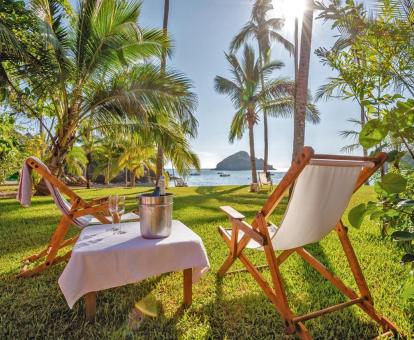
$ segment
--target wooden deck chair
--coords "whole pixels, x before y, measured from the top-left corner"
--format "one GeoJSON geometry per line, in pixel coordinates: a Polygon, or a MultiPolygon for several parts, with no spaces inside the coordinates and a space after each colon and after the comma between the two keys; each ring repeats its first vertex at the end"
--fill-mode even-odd
{"type": "Polygon", "coordinates": [[[398,331],[396,326],[381,315],[375,310],[372,297],[347,234],[347,229],[341,221],[341,217],[353,193],[363,185],[385,161],[387,157],[385,153],[381,153],[374,157],[357,157],[314,154],[313,148],[305,147],[284,177],[257,214],[251,225],[244,221],[244,216],[228,206],[220,208],[228,215],[231,225],[230,231],[219,226],[219,232],[229,248],[230,253],[218,272],[219,276],[223,277],[237,258],[247,268],[241,271],[248,271],[257,282],[283,319],[287,334],[296,334],[303,339],[312,339],[304,324],[304,321],[353,305],[357,305],[382,327],[386,336],[398,331]],[[298,316],[293,313],[289,306],[279,267],[293,252],[298,254],[349,299],[348,301],[307,314],[298,316]],[[335,229],[356,282],[358,293],[348,287],[305,249],[305,245],[319,241],[333,229],[335,229]],[[247,247],[264,249],[267,263],[266,268],[270,269],[272,284],[268,283],[258,269],[242,251],[247,247]],[[278,230],[274,225],[269,226],[267,220],[281,200],[293,185],[293,191],[282,221],[278,230]],[[276,256],[275,250],[281,250],[280,256],[276,256]]]}
{"type": "MultiPolygon", "coordinates": [[[[55,264],[69,259],[71,252],[70,250],[63,255],[57,256],[59,250],[75,243],[78,236],[67,239],[65,237],[71,225],[75,225],[81,229],[91,224],[102,223],[106,224],[111,222],[108,210],[108,197],[101,198],[88,201],[84,200],[74,192],[65,184],[53,175],[45,164],[35,157],[30,157],[26,159],[21,175],[16,199],[24,206],[29,206],[31,201],[32,191],[32,178],[31,174],[32,170],[36,171],[44,180],[51,194],[56,205],[63,215],[46,248],[40,252],[24,259],[23,261],[23,268],[19,275],[22,277],[28,277],[40,272],[55,264]],[[29,264],[44,259],[44,262],[36,265],[29,270],[29,264]],[[65,199],[63,195],[68,196],[70,203],[65,199]]],[[[130,213],[122,216],[121,221],[139,219],[138,215],[134,213],[130,213]]]]}
{"type": "Polygon", "coordinates": [[[267,174],[264,172],[258,172],[259,184],[261,188],[265,186],[268,186],[270,192],[273,188],[273,183],[271,178],[268,178],[267,174]]]}

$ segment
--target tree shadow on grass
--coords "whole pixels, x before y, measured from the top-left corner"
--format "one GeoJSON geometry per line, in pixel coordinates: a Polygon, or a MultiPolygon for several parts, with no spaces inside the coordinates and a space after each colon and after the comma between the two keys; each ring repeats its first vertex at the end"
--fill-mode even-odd
{"type": "MultiPolygon", "coordinates": [[[[299,307],[294,311],[299,315],[304,314],[337,304],[350,300],[338,290],[331,282],[327,280],[305,261],[297,255],[300,264],[299,273],[301,290],[306,291],[306,299],[300,296],[297,287],[292,288],[297,294],[291,294],[291,300],[294,305],[299,307]]],[[[379,327],[373,320],[366,317],[361,317],[361,314],[365,315],[362,311],[358,306],[352,306],[341,310],[307,321],[306,326],[316,334],[321,333],[329,329],[332,335],[337,334],[344,338],[351,338],[357,336],[361,336],[362,338],[373,337],[378,334],[379,327]]],[[[335,268],[339,265],[344,265],[348,267],[348,263],[343,263],[342,259],[333,265],[320,243],[313,243],[305,247],[307,251],[326,267],[329,271],[342,280],[335,272],[335,268]]],[[[354,281],[350,286],[358,295],[358,290],[354,288],[354,281]]],[[[338,240],[338,247],[342,247],[341,246],[338,240]]],[[[349,285],[344,280],[345,285],[349,285]]]]}
{"type": "Polygon", "coordinates": [[[42,338],[82,338],[86,337],[100,339],[109,337],[107,333],[115,330],[125,334],[131,333],[128,328],[128,316],[135,304],[154,290],[162,279],[170,274],[165,274],[152,277],[141,282],[113,288],[99,292],[97,296],[97,312],[96,323],[92,325],[86,322],[83,299],[79,300],[71,311],[68,306],[57,284],[58,277],[63,269],[63,265],[58,265],[41,274],[27,279],[11,277],[2,279],[0,283],[0,289],[2,293],[0,299],[0,317],[3,322],[0,328],[0,338],[4,339],[37,337],[42,338]]]}
{"type": "MultiPolygon", "coordinates": [[[[210,327],[209,338],[217,338],[276,338],[280,339],[285,338],[285,329],[281,318],[254,280],[255,289],[249,289],[247,293],[240,294],[241,286],[230,291],[227,286],[234,286],[234,280],[242,285],[247,281],[254,281],[248,272],[229,275],[236,278],[230,280],[228,275],[222,279],[217,277],[215,285],[215,300],[194,312],[199,317],[207,316],[210,327]]],[[[287,268],[283,268],[284,263],[281,267],[282,278],[284,269],[292,273],[292,269],[298,276],[296,280],[289,279],[289,283],[285,285],[290,307],[296,315],[300,315],[346,301],[342,294],[296,254],[286,261],[287,268]]],[[[378,327],[375,322],[356,313],[359,307],[354,306],[349,308],[314,319],[305,323],[311,334],[316,338],[368,338],[378,334],[378,327]]],[[[320,244],[313,244],[307,248],[313,254],[332,271],[332,267],[320,244]]],[[[261,271],[271,286],[269,270],[265,270],[261,271]]],[[[248,256],[256,263],[265,262],[252,257],[249,251],[248,256]]]]}

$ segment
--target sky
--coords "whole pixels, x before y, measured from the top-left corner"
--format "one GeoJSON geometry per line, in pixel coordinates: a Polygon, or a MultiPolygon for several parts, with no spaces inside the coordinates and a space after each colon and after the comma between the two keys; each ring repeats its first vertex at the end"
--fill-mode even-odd
{"type": "MultiPolygon", "coordinates": [[[[169,32],[173,40],[174,50],[172,57],[168,62],[169,66],[183,73],[193,81],[194,89],[198,96],[199,103],[196,115],[199,122],[198,138],[191,140],[192,149],[199,155],[202,168],[214,168],[216,164],[224,158],[240,150],[249,151],[248,136],[246,132],[242,140],[229,144],[228,137],[230,123],[235,110],[229,98],[214,91],[214,77],[218,75],[229,77],[228,65],[224,56],[233,37],[249,19],[252,4],[252,0],[170,0],[169,32]]],[[[337,134],[341,130],[352,129],[353,125],[346,121],[351,118],[358,118],[358,107],[351,101],[343,101],[339,99],[332,99],[326,102],[321,101],[317,104],[321,114],[321,123],[317,125],[306,124],[305,145],[312,146],[317,153],[340,153],[341,147],[352,142],[352,140],[345,140],[337,134]]],[[[293,118],[269,118],[269,163],[278,169],[286,169],[290,164],[292,151],[293,129],[293,118]]],[[[315,48],[332,46],[336,32],[331,30],[331,23],[315,19],[313,33],[309,86],[313,95],[322,83],[326,83],[326,79],[335,74],[327,67],[322,65],[314,53],[315,48]]],[[[145,27],[162,27],[164,0],[144,0],[139,24],[145,27]]],[[[272,47],[272,58],[284,61],[285,67],[279,71],[275,72],[275,76],[293,78],[293,58],[278,43],[272,47]]],[[[256,157],[262,158],[264,149],[263,136],[263,126],[261,122],[255,128],[255,143],[256,157]]],[[[281,34],[292,41],[293,21],[288,19],[281,34]]],[[[284,0],[290,3],[298,0],[284,0]]]]}

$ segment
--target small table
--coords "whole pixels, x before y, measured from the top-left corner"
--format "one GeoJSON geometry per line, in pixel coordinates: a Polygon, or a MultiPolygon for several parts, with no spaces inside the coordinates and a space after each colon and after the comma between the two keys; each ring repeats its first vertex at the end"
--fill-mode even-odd
{"type": "Polygon", "coordinates": [[[183,271],[184,281],[184,305],[189,306],[192,301],[192,286],[209,268],[209,261],[204,246],[200,237],[178,220],[173,220],[171,233],[169,237],[161,239],[145,239],[141,236],[139,222],[121,223],[122,234],[113,233],[111,224],[86,227],[81,233],[74,247],[69,261],[58,281],[70,309],[80,297],[85,296],[86,317],[90,321],[94,320],[96,308],[96,292],[102,290],[137,282],[153,276],[168,272],[183,271]]]}

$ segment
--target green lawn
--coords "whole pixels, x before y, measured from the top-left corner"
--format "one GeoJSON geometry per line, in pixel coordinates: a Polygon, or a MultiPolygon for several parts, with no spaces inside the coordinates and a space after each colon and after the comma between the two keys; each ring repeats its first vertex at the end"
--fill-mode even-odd
{"type": "MultiPolygon", "coordinates": [[[[182,221],[202,237],[211,263],[211,269],[194,288],[193,306],[184,312],[179,308],[182,300],[182,273],[173,273],[151,278],[142,282],[101,292],[98,296],[97,321],[93,326],[84,321],[83,302],[78,302],[73,310],[69,309],[57,284],[58,278],[64,267],[63,263],[40,275],[29,279],[18,279],[13,276],[18,272],[20,259],[41,249],[54,229],[60,215],[49,197],[35,198],[31,207],[22,209],[14,199],[0,200],[0,339],[35,338],[226,338],[283,338],[284,330],[280,318],[251,276],[246,273],[231,275],[221,280],[217,279],[216,272],[227,254],[227,248],[215,228],[228,222],[219,209],[219,205],[231,205],[251,219],[263,203],[267,193],[251,194],[246,186],[202,187],[176,188],[169,190],[175,194],[174,217],[182,221]],[[150,291],[155,295],[161,306],[159,318],[145,319],[138,330],[132,331],[128,328],[128,315],[135,301],[145,297],[150,291]]],[[[408,269],[398,264],[402,253],[388,240],[383,240],[376,225],[368,220],[360,230],[350,229],[350,236],[379,311],[395,323],[407,334],[413,331],[414,320],[405,311],[405,306],[399,295],[400,285],[406,277],[408,269]]],[[[297,256],[293,255],[281,267],[293,311],[300,314],[336,303],[345,301],[341,294],[297,256]]],[[[314,338],[368,338],[378,333],[379,329],[358,307],[354,306],[305,323],[314,338]]],[[[346,283],[356,288],[335,233],[331,233],[322,242],[306,247],[346,283]]],[[[101,189],[79,190],[79,194],[86,198],[104,196],[114,192],[127,195],[129,209],[136,208],[136,196],[146,188],[128,189],[101,189]]],[[[352,198],[352,206],[375,196],[370,188],[364,188],[352,198]]],[[[248,251],[255,263],[264,263],[263,252],[248,251]]],[[[279,222],[282,212],[279,208],[272,221],[279,222]]],[[[265,270],[264,275],[269,279],[269,272],[265,270]]]]}

